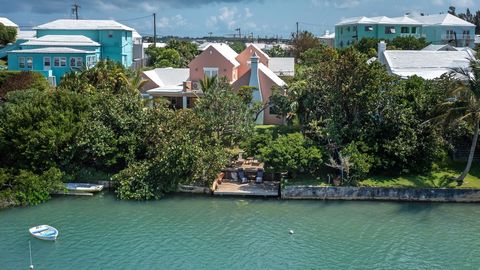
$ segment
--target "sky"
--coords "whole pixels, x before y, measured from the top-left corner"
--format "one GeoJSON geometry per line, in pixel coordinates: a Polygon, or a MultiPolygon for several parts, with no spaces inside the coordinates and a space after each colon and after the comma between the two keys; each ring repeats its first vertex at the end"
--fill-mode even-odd
{"type": "Polygon", "coordinates": [[[80,19],[113,19],[134,28],[142,35],[153,35],[153,13],[157,13],[157,35],[162,36],[172,35],[179,36],[201,37],[206,36],[211,32],[213,35],[224,36],[234,35],[235,29],[240,28],[242,35],[267,36],[275,36],[288,38],[292,32],[296,31],[296,22],[299,22],[299,29],[310,31],[319,36],[328,30],[332,32],[336,23],[345,18],[361,16],[401,16],[409,12],[415,12],[429,14],[436,14],[447,11],[449,6],[454,5],[458,12],[464,12],[467,7],[473,11],[480,10],[480,0],[282,0],[109,0],[0,0],[0,17],[7,17],[24,29],[61,18],[72,18],[71,5],[75,2],[80,5],[79,13],[80,19]]]}

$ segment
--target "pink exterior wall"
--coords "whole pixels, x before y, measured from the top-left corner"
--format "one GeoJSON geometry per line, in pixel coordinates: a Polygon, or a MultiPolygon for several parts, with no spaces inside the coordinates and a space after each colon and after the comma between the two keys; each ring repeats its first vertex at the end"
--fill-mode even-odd
{"type": "MultiPolygon", "coordinates": [[[[265,103],[268,102],[272,94],[271,88],[276,84],[272,80],[259,70],[259,76],[261,92],[262,94],[262,98],[265,103]]],[[[283,118],[279,116],[270,114],[269,107],[264,112],[264,125],[279,125],[283,124],[283,118]]],[[[250,70],[245,73],[245,74],[232,84],[233,90],[238,91],[241,86],[248,86],[250,78],[250,70]]]]}
{"type": "Polygon", "coordinates": [[[238,78],[237,73],[237,68],[227,59],[214,48],[213,47],[209,47],[194,59],[190,62],[189,66],[190,70],[190,81],[198,81],[204,78],[204,68],[218,68],[218,77],[227,77],[228,81],[231,82],[235,81],[238,78]]]}
{"type": "Polygon", "coordinates": [[[250,65],[248,64],[250,61],[251,57],[253,54],[255,52],[259,58],[259,62],[263,64],[268,67],[268,59],[263,52],[252,45],[249,45],[246,49],[241,52],[236,58],[240,65],[238,69],[238,76],[240,77],[250,70],[250,65]]]}
{"type": "Polygon", "coordinates": [[[139,91],[142,92],[142,93],[147,91],[158,87],[158,85],[152,81],[149,77],[142,73],[142,78],[147,81],[146,82],[139,91]]]}

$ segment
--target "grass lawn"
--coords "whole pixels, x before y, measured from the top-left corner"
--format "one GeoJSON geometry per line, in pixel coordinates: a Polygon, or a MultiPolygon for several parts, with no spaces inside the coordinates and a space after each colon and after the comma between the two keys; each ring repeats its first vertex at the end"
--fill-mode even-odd
{"type": "MultiPolygon", "coordinates": [[[[465,165],[465,162],[458,162],[447,164],[449,165],[426,174],[414,174],[398,176],[372,176],[360,182],[358,186],[381,187],[417,188],[476,188],[480,189],[480,166],[477,161],[473,164],[470,172],[465,179],[464,184],[460,187],[456,187],[456,182],[451,180],[453,178],[460,175],[465,165]]],[[[317,177],[306,175],[300,175],[293,179],[288,181],[287,185],[309,185],[328,186],[326,175],[317,177]]]]}

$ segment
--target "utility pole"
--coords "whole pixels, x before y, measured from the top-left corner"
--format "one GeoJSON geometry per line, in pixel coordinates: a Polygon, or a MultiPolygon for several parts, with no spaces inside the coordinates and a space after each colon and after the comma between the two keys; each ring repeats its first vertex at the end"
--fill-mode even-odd
{"type": "Polygon", "coordinates": [[[212,39],[212,36],[213,32],[208,32],[209,38],[212,39]]]}
{"type": "Polygon", "coordinates": [[[81,6],[76,3],[75,2],[72,6],[72,14],[75,14],[76,21],[77,20],[79,19],[78,12],[78,11],[80,7],[81,6]]]}
{"type": "Polygon", "coordinates": [[[157,37],[156,30],[156,13],[153,13],[153,30],[154,34],[153,39],[154,48],[156,48],[156,35],[157,37]]]}
{"type": "Polygon", "coordinates": [[[241,39],[242,38],[241,34],[241,30],[242,29],[238,28],[234,30],[237,31],[238,31],[239,39],[241,39]]]}
{"type": "Polygon", "coordinates": [[[298,38],[299,32],[299,22],[296,22],[296,38],[298,38]]]}

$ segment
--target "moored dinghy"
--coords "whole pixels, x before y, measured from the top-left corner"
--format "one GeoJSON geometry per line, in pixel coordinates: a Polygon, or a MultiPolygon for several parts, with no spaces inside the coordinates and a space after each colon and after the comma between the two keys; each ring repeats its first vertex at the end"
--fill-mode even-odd
{"type": "Polygon", "coordinates": [[[58,230],[55,228],[51,226],[47,225],[38,225],[40,226],[33,227],[29,229],[30,234],[36,238],[43,240],[48,240],[52,241],[56,240],[56,239],[58,235],[58,230]]]}
{"type": "Polygon", "coordinates": [[[102,185],[97,184],[81,183],[69,183],[65,184],[66,188],[68,191],[81,192],[89,192],[93,193],[94,192],[98,192],[102,191],[104,186],[102,185]]]}

